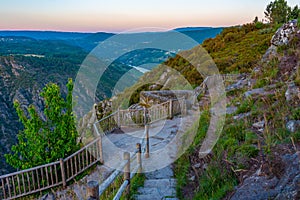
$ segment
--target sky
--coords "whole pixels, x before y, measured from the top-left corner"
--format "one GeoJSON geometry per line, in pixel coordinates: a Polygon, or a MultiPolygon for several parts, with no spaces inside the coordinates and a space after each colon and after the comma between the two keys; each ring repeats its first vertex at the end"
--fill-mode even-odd
{"type": "MultiPolygon", "coordinates": [[[[270,0],[0,0],[0,30],[47,30],[77,32],[121,32],[134,29],[146,27],[155,27],[167,29],[171,29],[179,27],[198,27],[202,26],[217,27],[222,27],[242,24],[253,21],[256,15],[261,19],[264,17],[264,11],[270,0]]],[[[299,4],[299,0],[287,0],[288,4],[292,6],[299,4]]]]}

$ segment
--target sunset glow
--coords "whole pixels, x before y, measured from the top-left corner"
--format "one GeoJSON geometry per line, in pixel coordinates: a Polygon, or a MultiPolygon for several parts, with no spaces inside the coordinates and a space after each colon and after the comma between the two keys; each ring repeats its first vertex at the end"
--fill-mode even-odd
{"type": "MultiPolygon", "coordinates": [[[[20,0],[1,1],[0,12],[0,30],[48,30],[67,31],[90,32],[97,32],[102,31],[113,32],[126,31],[124,30],[145,27],[160,27],[170,29],[178,27],[195,26],[211,26],[215,27],[236,25],[251,22],[257,16],[261,19],[264,17],[263,12],[266,6],[271,1],[267,0],[254,0],[250,1],[242,0],[213,0],[209,1],[197,0],[166,0],[162,1],[156,0],[149,1],[133,0],[122,1],[122,0],[45,0],[41,1],[31,0],[26,1],[20,0]]],[[[289,5],[295,5],[298,0],[288,0],[289,5]]]]}

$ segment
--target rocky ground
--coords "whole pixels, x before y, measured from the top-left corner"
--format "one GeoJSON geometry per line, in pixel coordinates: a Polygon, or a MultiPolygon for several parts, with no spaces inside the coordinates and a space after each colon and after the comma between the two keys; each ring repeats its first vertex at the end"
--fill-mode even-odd
{"type": "MultiPolygon", "coordinates": [[[[213,152],[201,160],[198,155],[199,147],[188,157],[191,165],[188,174],[188,184],[182,188],[182,192],[185,199],[192,199],[195,193],[199,188],[199,177],[204,174],[210,164],[217,162],[221,165],[223,169],[234,173],[238,181],[238,185],[223,199],[231,199],[236,200],[240,199],[253,200],[273,199],[277,200],[286,199],[300,199],[300,142],[294,139],[296,133],[300,131],[300,120],[290,116],[290,112],[286,107],[293,111],[299,109],[300,96],[299,78],[300,38],[300,31],[297,27],[297,21],[294,20],[282,26],[273,37],[271,41],[271,46],[262,59],[260,65],[256,67],[252,73],[230,85],[226,87],[227,95],[227,114],[229,123],[237,124],[240,122],[244,122],[248,131],[254,133],[257,137],[256,143],[251,144],[259,150],[258,155],[247,159],[245,155],[229,159],[227,149],[221,154],[223,156],[217,161],[212,161],[214,154],[213,152]],[[253,101],[252,108],[256,107],[256,114],[250,109],[242,111],[241,107],[248,99],[253,101]],[[282,124],[286,130],[284,136],[277,135],[279,124],[282,124]],[[275,135],[269,142],[266,134],[275,135]],[[257,87],[260,81],[266,81],[261,87],[257,87]],[[267,103],[267,99],[274,96],[274,99],[267,103]],[[274,66],[269,63],[276,61],[274,66]],[[272,73],[276,68],[276,73],[272,73]],[[240,163],[239,167],[235,163],[240,163]]],[[[208,93],[200,100],[200,106],[210,105],[208,93]]]]}

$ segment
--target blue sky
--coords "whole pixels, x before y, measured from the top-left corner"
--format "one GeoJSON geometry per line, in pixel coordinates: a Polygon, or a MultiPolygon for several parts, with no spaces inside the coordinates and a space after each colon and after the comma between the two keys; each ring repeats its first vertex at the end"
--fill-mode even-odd
{"type": "MultiPolygon", "coordinates": [[[[146,0],[65,0],[2,0],[0,6],[0,30],[47,30],[68,31],[91,32],[105,31],[115,32],[144,27],[158,27],[170,29],[177,27],[194,26],[228,26],[242,24],[253,20],[257,15],[261,20],[264,16],[263,12],[270,0],[146,0]]],[[[289,5],[292,6],[299,4],[299,0],[288,0],[289,5]]]]}

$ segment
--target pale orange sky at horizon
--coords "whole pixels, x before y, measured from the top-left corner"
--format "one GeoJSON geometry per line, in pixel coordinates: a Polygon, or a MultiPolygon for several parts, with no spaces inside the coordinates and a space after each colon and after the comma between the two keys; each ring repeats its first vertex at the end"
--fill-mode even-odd
{"type": "MultiPolygon", "coordinates": [[[[158,27],[168,29],[173,29],[179,27],[201,26],[216,27],[223,27],[243,24],[253,21],[256,15],[262,20],[264,16],[264,11],[270,0],[254,0],[250,1],[236,0],[212,0],[208,1],[194,0],[166,0],[162,1],[156,0],[149,1],[135,0],[126,0],[128,1],[114,0],[107,1],[99,0],[42,0],[44,1],[30,0],[25,1],[19,0],[9,0],[11,1],[2,2],[0,8],[0,30],[48,30],[59,31],[82,32],[98,32],[102,31],[109,32],[117,32],[144,27],[158,27]]],[[[295,6],[298,0],[287,0],[290,6],[295,6]]]]}

